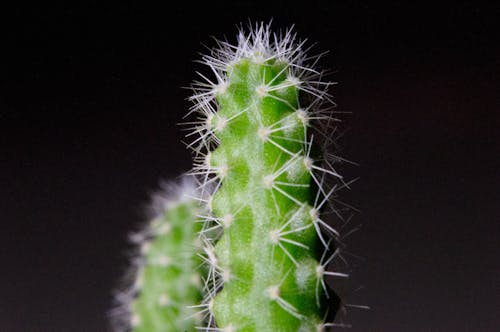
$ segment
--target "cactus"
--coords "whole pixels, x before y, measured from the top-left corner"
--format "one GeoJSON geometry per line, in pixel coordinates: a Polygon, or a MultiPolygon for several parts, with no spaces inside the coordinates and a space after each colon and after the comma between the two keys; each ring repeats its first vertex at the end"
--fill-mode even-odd
{"type": "Polygon", "coordinates": [[[131,237],[133,242],[138,244],[139,257],[134,259],[134,273],[132,285],[124,292],[120,292],[118,300],[120,304],[117,310],[120,317],[116,321],[116,331],[148,332],[162,332],[195,331],[195,326],[201,323],[194,307],[201,299],[202,277],[200,269],[201,264],[199,234],[202,224],[196,221],[196,216],[200,209],[199,203],[194,199],[195,189],[192,181],[184,180],[182,185],[174,186],[170,185],[166,186],[168,192],[162,191],[154,197],[154,209],[157,213],[155,218],[142,231],[135,234],[131,237]]]}
{"type": "Polygon", "coordinates": [[[203,181],[202,190],[208,191],[205,186],[216,184],[208,203],[211,213],[206,219],[203,231],[211,240],[205,244],[206,260],[209,264],[209,276],[205,283],[204,311],[210,315],[205,331],[259,331],[323,331],[336,324],[326,321],[328,306],[324,300],[331,295],[325,280],[326,276],[345,278],[347,273],[327,269],[333,259],[341,258],[340,248],[330,249],[329,242],[338,240],[340,232],[323,220],[327,209],[339,213],[332,205],[332,198],[340,188],[348,185],[333,167],[334,162],[341,160],[326,152],[325,147],[333,143],[330,135],[336,121],[331,114],[333,104],[328,89],[332,83],[322,81],[323,73],[315,67],[319,56],[308,57],[304,50],[304,42],[298,41],[292,29],[272,35],[269,25],[257,24],[247,33],[240,29],[237,46],[225,41],[217,41],[219,47],[201,59],[214,73],[214,80],[200,73],[203,80],[193,83],[194,95],[190,98],[194,103],[191,111],[200,114],[191,135],[200,135],[189,145],[195,152],[197,163],[192,172],[203,181]]]}

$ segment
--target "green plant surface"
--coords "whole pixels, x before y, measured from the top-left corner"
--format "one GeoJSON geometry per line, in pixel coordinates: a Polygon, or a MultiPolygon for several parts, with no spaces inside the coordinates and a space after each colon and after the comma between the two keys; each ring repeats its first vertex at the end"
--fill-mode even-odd
{"type": "Polygon", "coordinates": [[[132,236],[139,246],[139,257],[134,260],[138,266],[132,288],[133,294],[126,298],[123,304],[128,312],[128,320],[119,331],[145,332],[163,332],[196,331],[196,326],[201,324],[202,318],[196,314],[194,307],[202,300],[203,272],[200,268],[202,260],[199,256],[201,252],[199,235],[202,225],[197,219],[200,212],[200,206],[197,200],[186,195],[194,193],[194,186],[185,182],[182,186],[174,186],[175,194],[162,194],[156,195],[157,215],[147,226],[145,230],[132,236]]]}
{"type": "Polygon", "coordinates": [[[208,297],[205,302],[213,318],[214,327],[208,326],[206,330],[262,332],[321,331],[334,324],[323,321],[327,310],[325,299],[328,295],[324,279],[328,275],[342,278],[347,277],[346,273],[328,271],[327,266],[338,252],[329,256],[325,263],[321,258],[328,238],[338,236],[338,232],[322,220],[321,212],[338,187],[328,188],[324,183],[325,176],[342,178],[326,160],[324,149],[313,138],[312,129],[328,128],[328,121],[333,121],[328,108],[320,108],[331,99],[326,90],[330,83],[320,82],[321,73],[305,65],[306,56],[290,31],[273,38],[268,26],[259,25],[247,35],[241,33],[237,47],[221,42],[222,47],[203,59],[215,73],[217,82],[213,83],[203,76],[205,82],[196,83],[193,108],[202,114],[201,125],[196,126],[194,132],[200,134],[195,150],[203,159],[193,172],[201,177],[206,184],[219,183],[209,202],[212,214],[206,222],[219,230],[221,235],[214,239],[214,247],[206,248],[215,282],[206,284],[208,297]]]}

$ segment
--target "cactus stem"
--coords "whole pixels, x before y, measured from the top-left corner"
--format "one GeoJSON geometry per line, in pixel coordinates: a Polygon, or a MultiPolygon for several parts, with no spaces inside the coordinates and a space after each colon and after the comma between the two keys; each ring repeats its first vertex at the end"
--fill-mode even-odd
{"type": "Polygon", "coordinates": [[[203,57],[201,62],[206,64],[215,75],[213,79],[199,73],[201,80],[193,84],[192,106],[187,114],[200,113],[199,121],[189,122],[192,132],[186,136],[199,135],[188,146],[195,154],[196,163],[191,173],[200,178],[200,189],[211,194],[207,202],[210,214],[202,217],[205,222],[202,232],[206,238],[203,259],[208,266],[208,275],[204,280],[206,295],[203,310],[208,309],[210,323],[204,327],[205,331],[269,331],[290,332],[321,331],[332,326],[324,322],[327,310],[325,303],[330,291],[325,281],[325,277],[346,278],[350,275],[339,270],[327,270],[335,257],[341,259],[338,251],[329,257],[328,247],[332,239],[337,246],[341,238],[340,231],[326,221],[324,211],[331,211],[342,220],[340,213],[333,205],[334,194],[348,185],[334,167],[333,157],[326,152],[326,147],[334,143],[331,135],[336,129],[332,111],[333,101],[328,89],[334,83],[322,81],[323,72],[314,67],[321,56],[311,57],[305,55],[304,42],[298,41],[291,30],[273,34],[268,26],[261,24],[252,28],[248,34],[240,30],[237,46],[225,41],[217,41],[218,47],[203,57]],[[321,258],[319,251],[322,245],[325,249],[321,258]]]}

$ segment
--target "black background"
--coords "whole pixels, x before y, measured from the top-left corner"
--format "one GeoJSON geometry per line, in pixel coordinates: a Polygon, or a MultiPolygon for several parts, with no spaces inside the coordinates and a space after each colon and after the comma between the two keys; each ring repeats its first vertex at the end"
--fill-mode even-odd
{"type": "Polygon", "coordinates": [[[31,6],[27,4],[2,10],[0,121],[0,331],[107,331],[106,312],[111,304],[111,292],[127,264],[127,233],[143,221],[144,205],[160,179],[172,178],[190,167],[190,155],[179,141],[183,135],[177,124],[188,107],[188,91],[181,89],[195,79],[194,71],[204,69],[193,62],[203,50],[201,42],[214,45],[209,36],[234,38],[237,23],[274,18],[274,27],[287,27],[295,22],[298,34],[318,43],[317,51],[332,50],[322,64],[337,71],[333,78],[340,83],[333,91],[341,111],[354,112],[344,117],[348,130],[342,141],[343,155],[361,165],[343,169],[346,176],[361,178],[343,198],[363,211],[354,218],[364,227],[349,239],[350,250],[366,259],[354,269],[352,284],[365,287],[353,294],[353,303],[371,305],[371,311],[352,311],[353,331],[497,331],[500,323],[500,298],[498,254],[499,218],[498,125],[499,97],[498,82],[500,51],[496,25],[500,6],[479,5],[474,1],[409,5],[395,2],[309,1],[297,6],[285,1],[258,3],[254,1],[210,2],[200,5],[188,1],[158,6],[88,1],[83,5],[71,4],[31,6]]]}

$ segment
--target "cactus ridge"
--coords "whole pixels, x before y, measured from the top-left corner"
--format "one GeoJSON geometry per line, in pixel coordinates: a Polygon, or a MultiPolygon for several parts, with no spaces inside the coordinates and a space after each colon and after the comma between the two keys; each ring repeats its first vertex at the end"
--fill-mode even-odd
{"type": "Polygon", "coordinates": [[[168,183],[163,185],[163,189],[154,196],[152,209],[155,216],[142,230],[131,235],[131,240],[137,247],[137,253],[132,260],[133,267],[125,290],[118,292],[117,297],[118,304],[113,315],[115,319],[115,331],[150,332],[159,332],[196,331],[196,326],[202,324],[202,318],[197,313],[195,307],[202,299],[202,282],[203,272],[199,267],[201,263],[201,244],[199,240],[200,223],[196,221],[201,209],[199,202],[192,198],[197,195],[194,181],[184,179],[181,184],[168,183]]]}
{"type": "Polygon", "coordinates": [[[195,153],[195,166],[191,172],[201,180],[200,191],[212,194],[205,202],[211,213],[204,217],[202,233],[207,239],[204,243],[204,259],[208,266],[208,275],[204,280],[205,296],[201,310],[209,317],[204,331],[322,331],[337,325],[325,320],[328,307],[324,301],[331,295],[324,278],[347,278],[347,270],[330,270],[343,261],[340,229],[343,219],[335,196],[340,189],[350,186],[334,168],[342,159],[327,151],[335,142],[337,120],[333,115],[334,102],[328,90],[334,83],[323,80],[324,72],[315,67],[321,55],[308,57],[304,41],[298,40],[292,29],[272,34],[269,24],[261,23],[251,27],[249,32],[240,29],[237,45],[218,40],[218,47],[202,58],[201,62],[207,65],[213,73],[213,80],[200,73],[201,80],[194,83],[190,113],[198,113],[197,120],[190,122],[192,142],[188,145],[195,153]],[[325,221],[327,214],[334,214],[337,223],[334,227],[325,221]]]}

